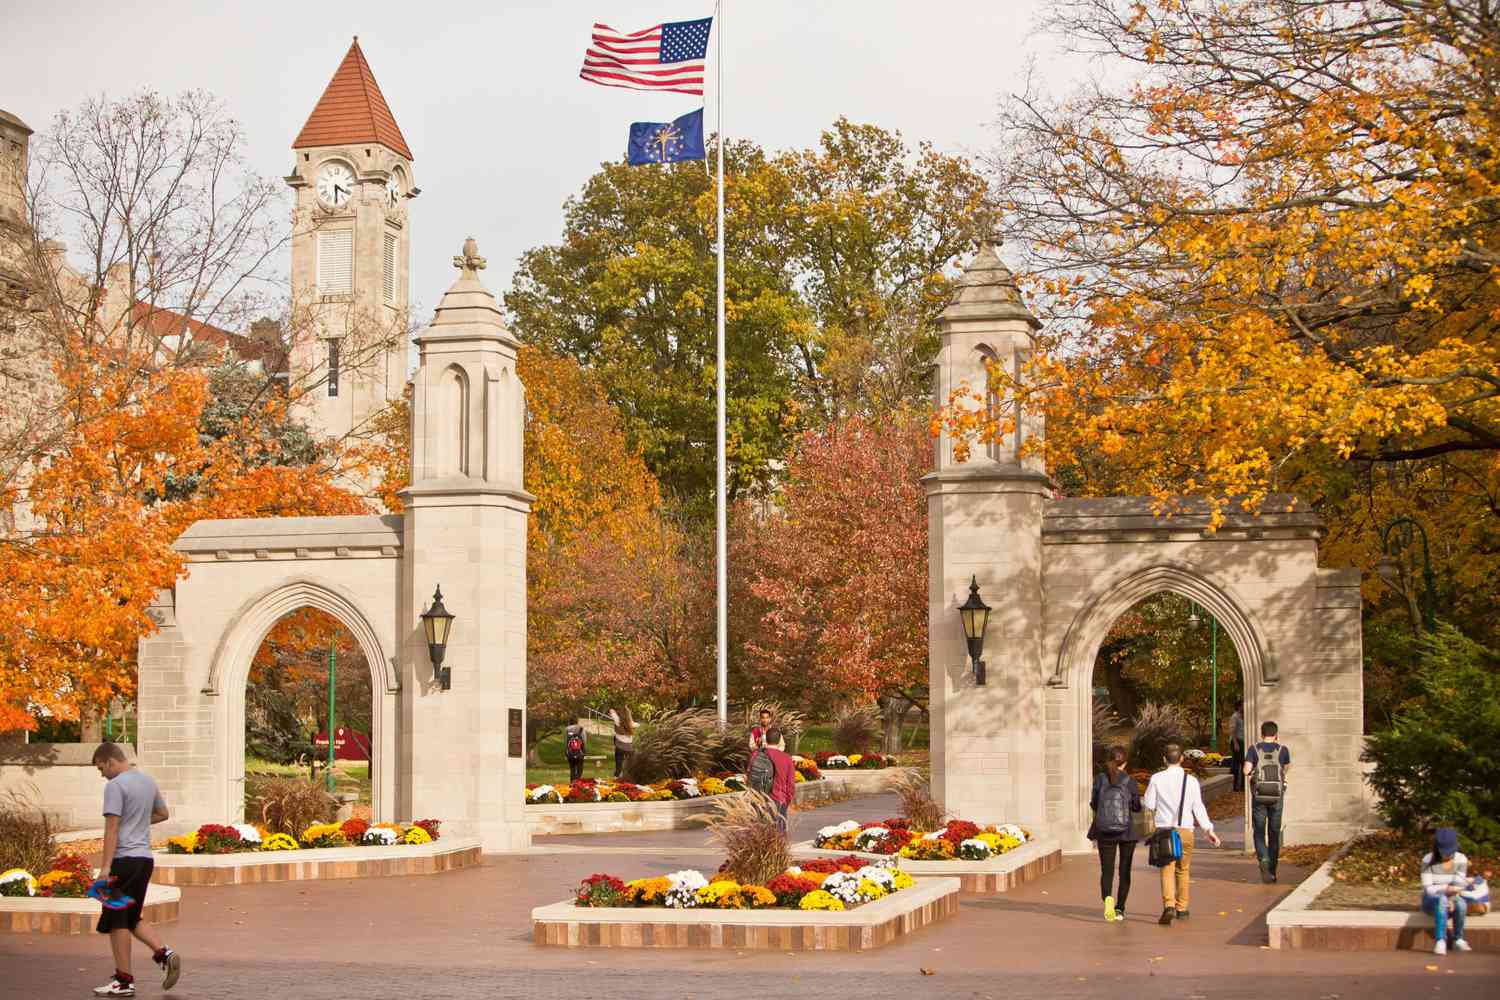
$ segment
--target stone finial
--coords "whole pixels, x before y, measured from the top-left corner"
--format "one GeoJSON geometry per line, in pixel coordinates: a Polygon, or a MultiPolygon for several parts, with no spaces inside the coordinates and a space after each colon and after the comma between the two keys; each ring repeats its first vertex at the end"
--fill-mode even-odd
{"type": "Polygon", "coordinates": [[[1035,329],[1042,324],[1028,311],[1014,277],[1001,261],[993,245],[987,242],[969,263],[958,281],[954,297],[941,316],[945,320],[1021,319],[1026,321],[1035,329]]]}
{"type": "Polygon", "coordinates": [[[465,240],[462,249],[462,253],[453,257],[453,266],[460,269],[463,277],[477,279],[479,271],[487,268],[487,260],[478,254],[477,242],[472,236],[465,240]]]}

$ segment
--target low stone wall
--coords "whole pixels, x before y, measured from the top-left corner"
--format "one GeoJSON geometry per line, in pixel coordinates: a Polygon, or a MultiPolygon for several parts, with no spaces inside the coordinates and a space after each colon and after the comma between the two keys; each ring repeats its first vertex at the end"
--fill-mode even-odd
{"type": "MultiPolygon", "coordinates": [[[[1001,894],[1058,869],[1063,860],[1059,842],[1053,838],[1039,838],[996,858],[983,861],[918,861],[899,858],[900,868],[915,877],[951,876],[960,879],[962,894],[984,896],[1001,894]]],[[[890,856],[864,852],[843,852],[814,848],[811,840],[791,846],[794,857],[842,857],[849,854],[872,860],[885,860],[890,856]]]]}
{"type": "MultiPolygon", "coordinates": [[[[40,806],[59,829],[91,828],[101,826],[103,782],[90,759],[97,744],[50,743],[8,744],[0,745],[0,796],[15,793],[40,806]]],[[[134,746],[125,745],[126,754],[134,760],[134,746]]]]}
{"type": "MultiPolygon", "coordinates": [[[[1310,910],[1313,901],[1333,882],[1332,866],[1347,848],[1347,844],[1266,915],[1270,947],[1274,949],[1306,949],[1348,951],[1431,950],[1435,944],[1433,918],[1419,911],[1403,912],[1368,910],[1310,910]]],[[[1481,916],[1469,916],[1466,921],[1465,938],[1475,951],[1500,953],[1500,914],[1492,912],[1481,916]]]]}
{"type": "MultiPolygon", "coordinates": [[[[101,910],[100,903],[92,899],[36,898],[0,897],[0,933],[32,933],[73,935],[94,933],[101,910]]],[[[181,893],[177,887],[152,884],[148,889],[142,917],[151,924],[174,922],[178,919],[181,893]]]]}
{"type": "MultiPolygon", "coordinates": [[[[711,796],[692,799],[648,802],[611,802],[526,806],[526,815],[532,836],[657,831],[699,827],[715,811],[713,803],[726,796],[711,796]]],[[[842,795],[870,794],[884,790],[899,768],[874,771],[825,772],[825,780],[798,783],[796,787],[796,802],[814,804],[842,795]]]]}
{"type": "Polygon", "coordinates": [[[384,877],[434,874],[481,864],[481,850],[479,838],[446,837],[426,845],[308,849],[291,851],[234,853],[221,855],[156,855],[153,881],[166,885],[227,885],[306,880],[384,877]]]}
{"type": "Polygon", "coordinates": [[[919,879],[912,887],[850,911],[738,910],[643,908],[585,908],[566,901],[533,909],[533,943],[542,946],[672,948],[797,951],[866,950],[881,947],[958,913],[959,884],[956,878],[919,879]]]}

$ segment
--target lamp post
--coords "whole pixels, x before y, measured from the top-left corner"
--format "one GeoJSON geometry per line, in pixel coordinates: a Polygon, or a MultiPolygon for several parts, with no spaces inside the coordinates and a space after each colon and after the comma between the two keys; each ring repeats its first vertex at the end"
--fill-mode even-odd
{"type": "MultiPolygon", "coordinates": [[[[1210,613],[1208,617],[1211,627],[1211,730],[1210,749],[1217,752],[1219,735],[1217,719],[1217,620],[1210,613]]],[[[1195,628],[1201,625],[1203,619],[1198,615],[1196,604],[1190,601],[1190,614],[1187,623],[1195,628]]]]}
{"type": "Polygon", "coordinates": [[[1378,575],[1396,590],[1406,593],[1398,584],[1400,577],[1400,565],[1395,556],[1411,545],[1413,529],[1421,540],[1423,591],[1422,597],[1421,628],[1430,631],[1435,627],[1436,595],[1427,536],[1425,530],[1419,522],[1407,515],[1395,519],[1384,527],[1381,537],[1382,556],[1376,565],[1378,575]],[[1393,549],[1392,536],[1398,527],[1402,529],[1400,538],[1393,549]]]}
{"type": "Polygon", "coordinates": [[[451,668],[441,667],[455,616],[447,611],[442,602],[440,585],[436,587],[431,607],[421,615],[425,635],[434,672],[434,680],[438,682],[443,690],[449,690],[451,685],[451,668]]]}
{"type": "Polygon", "coordinates": [[[328,746],[325,779],[325,787],[330,794],[334,792],[336,785],[334,771],[335,760],[336,694],[336,642],[331,636],[328,654],[328,706],[327,729],[328,746]]]}
{"type": "Polygon", "coordinates": [[[982,658],[983,645],[991,608],[981,600],[977,583],[977,577],[971,577],[970,592],[967,599],[959,608],[969,655],[972,663],[976,686],[984,686],[986,682],[985,664],[982,658]]]}

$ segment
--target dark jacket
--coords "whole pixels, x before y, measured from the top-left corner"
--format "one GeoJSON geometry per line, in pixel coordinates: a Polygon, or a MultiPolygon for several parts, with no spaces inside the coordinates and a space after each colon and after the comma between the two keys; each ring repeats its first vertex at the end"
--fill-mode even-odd
{"type": "MultiPolygon", "coordinates": [[[[1141,795],[1138,784],[1134,778],[1127,773],[1121,773],[1120,782],[1128,786],[1130,798],[1130,809],[1132,813],[1139,813],[1142,809],[1141,795]]],[[[1096,834],[1092,821],[1087,835],[1089,839],[1104,842],[1134,842],[1138,839],[1133,831],[1129,829],[1123,834],[1102,837],[1096,834]]],[[[1102,772],[1096,775],[1090,801],[1090,809],[1097,813],[1100,795],[1108,783],[1108,772],[1102,772]]]]}

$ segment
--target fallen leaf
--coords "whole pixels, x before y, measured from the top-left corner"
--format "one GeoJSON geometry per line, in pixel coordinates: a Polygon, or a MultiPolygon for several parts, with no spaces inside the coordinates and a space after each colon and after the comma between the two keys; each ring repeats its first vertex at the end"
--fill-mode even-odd
{"type": "Polygon", "coordinates": [[[920,967],[919,970],[921,975],[928,976],[935,975],[935,970],[929,969],[924,967],[920,967]]]}
{"type": "Polygon", "coordinates": [[[1434,964],[1429,964],[1424,967],[1428,971],[1438,971],[1439,966],[1434,964]]]}

